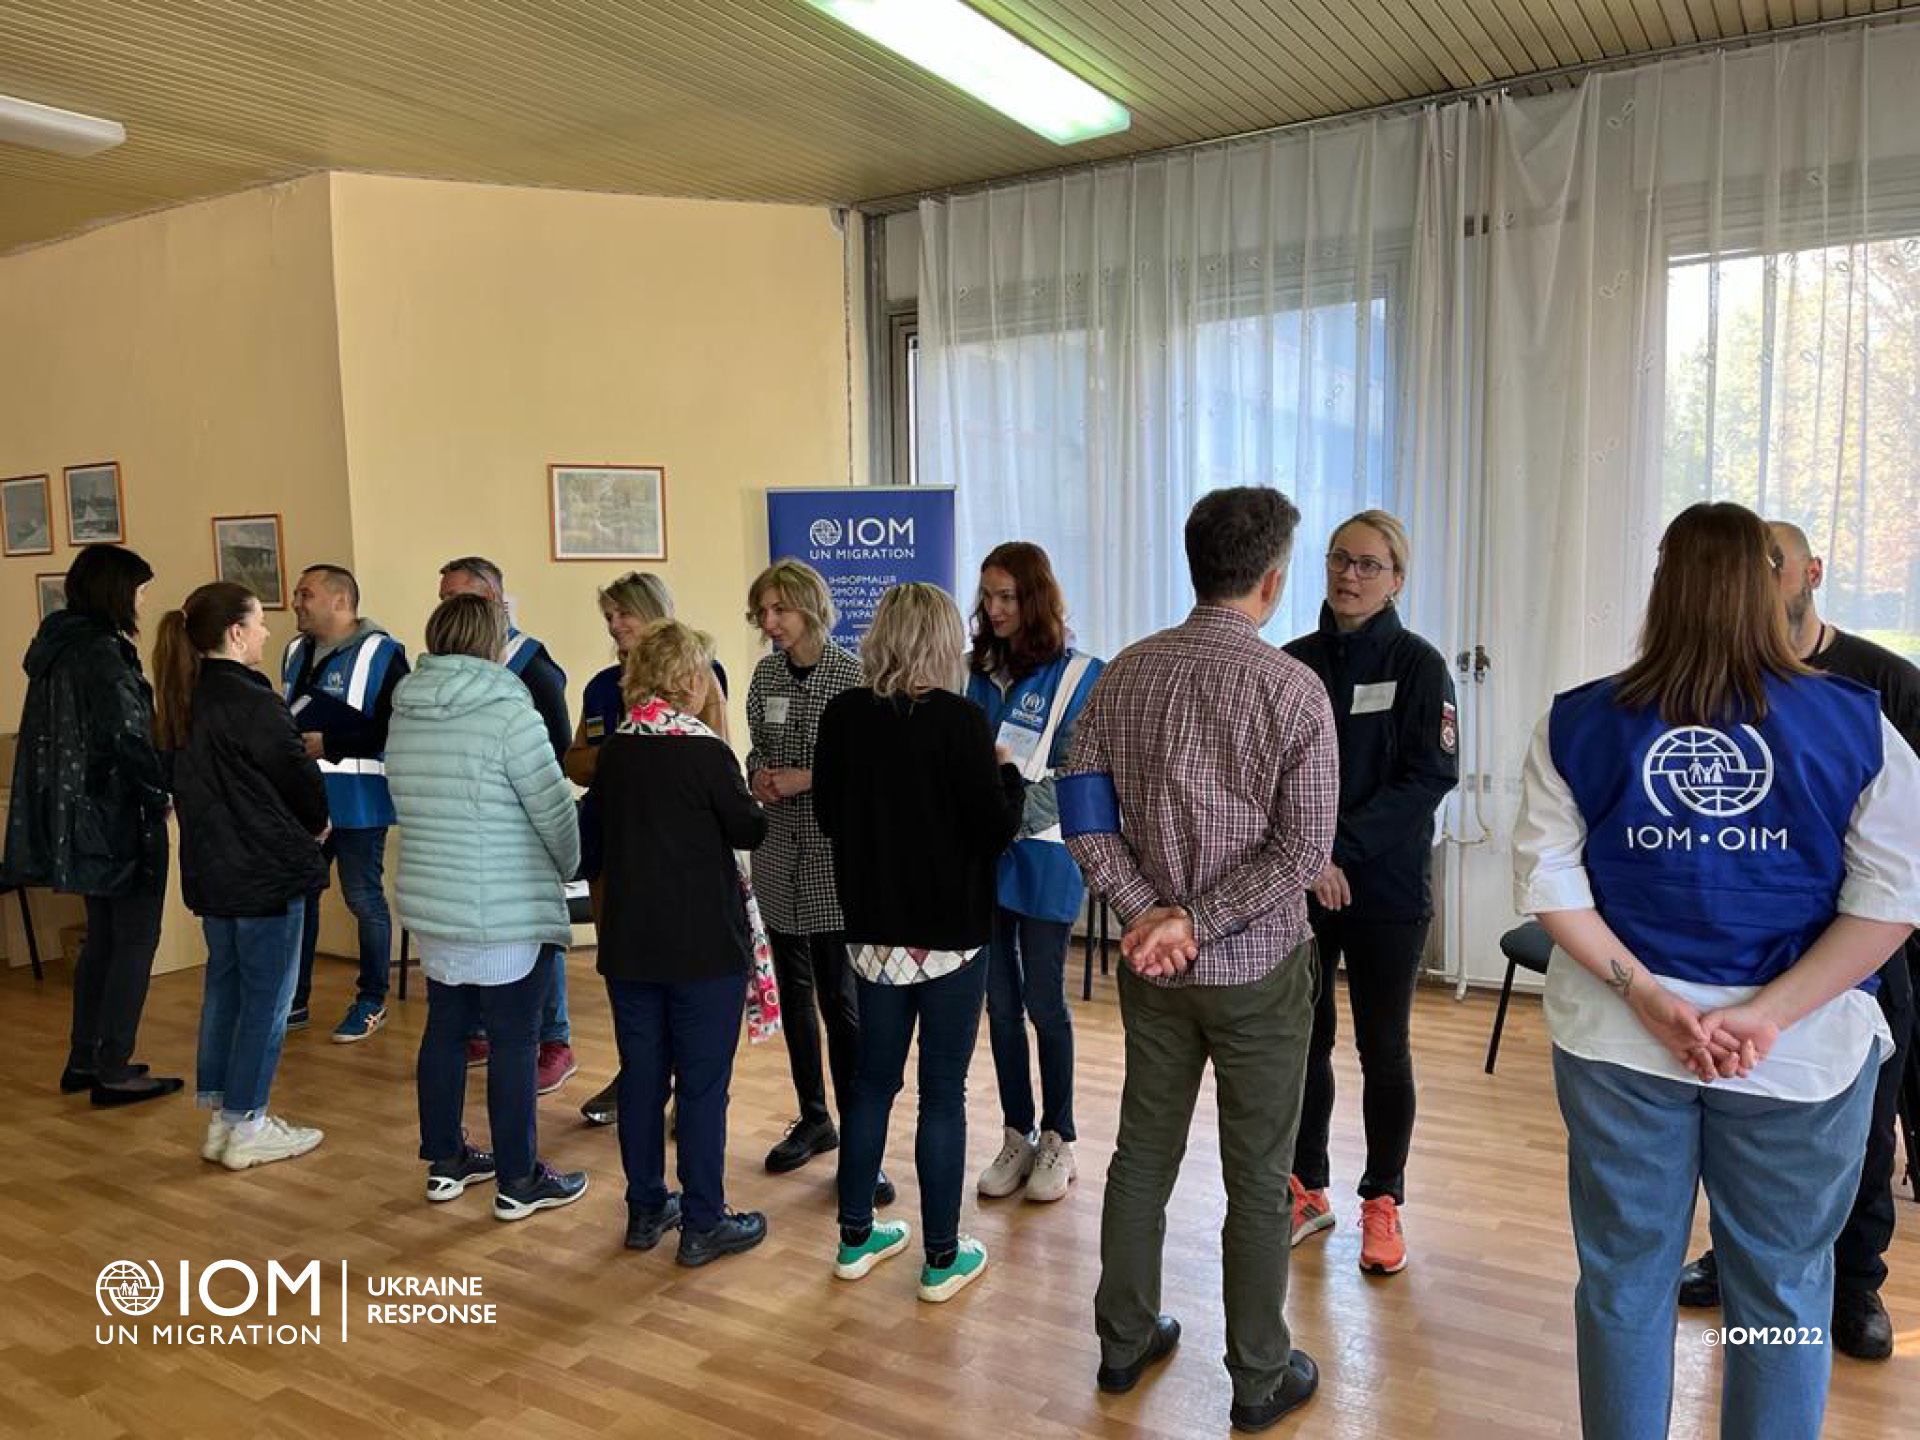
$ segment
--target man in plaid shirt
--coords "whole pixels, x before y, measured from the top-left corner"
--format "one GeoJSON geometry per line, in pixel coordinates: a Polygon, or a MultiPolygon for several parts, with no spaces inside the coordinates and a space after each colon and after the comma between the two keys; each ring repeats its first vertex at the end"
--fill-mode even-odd
{"type": "Polygon", "coordinates": [[[1209,493],[1190,512],[1184,538],[1198,604],[1182,624],[1132,645],[1110,664],[1088,699],[1060,788],[1063,828],[1075,860],[1125,924],[1119,994],[1126,1035],[1126,1078],[1102,1218],[1102,1276],[1095,1303],[1102,1389],[1122,1393],[1178,1342],[1178,1321],[1158,1313],[1165,1218],[1206,1062],[1215,1066],[1222,1166],[1230,1204],[1222,1238],[1228,1367],[1234,1384],[1233,1425],[1262,1430],[1307,1400],[1318,1384],[1313,1359],[1293,1347],[1284,1315],[1291,1210],[1288,1171],[1301,1104],[1315,976],[1305,891],[1328,862],[1337,817],[1338,759],[1330,701],[1315,674],[1258,636],[1278,606],[1299,511],[1277,490],[1248,486],[1209,493]]]}

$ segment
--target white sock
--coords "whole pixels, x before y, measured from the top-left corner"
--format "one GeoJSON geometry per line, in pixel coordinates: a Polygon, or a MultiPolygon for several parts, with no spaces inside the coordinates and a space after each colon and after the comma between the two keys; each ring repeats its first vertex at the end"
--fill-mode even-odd
{"type": "Polygon", "coordinates": [[[251,1118],[231,1122],[231,1132],[234,1139],[249,1140],[256,1137],[264,1130],[266,1123],[265,1113],[251,1118]]]}

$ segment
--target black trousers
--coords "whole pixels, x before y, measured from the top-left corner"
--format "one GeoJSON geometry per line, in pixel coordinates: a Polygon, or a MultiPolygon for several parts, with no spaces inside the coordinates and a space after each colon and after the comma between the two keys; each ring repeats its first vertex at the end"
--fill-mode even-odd
{"type": "Polygon", "coordinates": [[[94,1073],[105,1083],[123,1079],[134,1051],[162,925],[164,890],[149,894],[84,897],[88,933],[76,966],[69,1066],[94,1073]]]}
{"type": "Polygon", "coordinates": [[[842,1110],[853,1094],[858,1058],[858,1003],[844,943],[839,934],[803,935],[769,932],[793,1087],[803,1124],[833,1120],[827,1108],[816,1009],[826,1030],[827,1066],[831,1073],[836,1109],[842,1110]]]}
{"type": "Polygon", "coordinates": [[[1891,1242],[1895,1220],[1893,1181],[1896,1158],[1896,1114],[1902,1078],[1913,1041],[1916,1020],[1912,963],[1917,949],[1911,942],[1882,967],[1877,997],[1897,1045],[1895,1056],[1879,1068],[1865,1158],[1854,1206],[1835,1244],[1836,1289],[1878,1291],[1888,1274],[1882,1257],[1891,1242]]]}
{"type": "Polygon", "coordinates": [[[1349,1002],[1355,1042],[1363,1073],[1363,1111],[1368,1163],[1357,1190],[1363,1200],[1385,1195],[1404,1203],[1404,1175],[1417,1105],[1410,1046],[1410,1010],[1429,921],[1370,921],[1314,908],[1312,916],[1319,972],[1300,1121],[1291,1171],[1308,1190],[1325,1189],[1330,1181],[1328,1143],[1336,1090],[1332,1055],[1338,1027],[1334,982],[1342,956],[1346,960],[1349,1002]]]}

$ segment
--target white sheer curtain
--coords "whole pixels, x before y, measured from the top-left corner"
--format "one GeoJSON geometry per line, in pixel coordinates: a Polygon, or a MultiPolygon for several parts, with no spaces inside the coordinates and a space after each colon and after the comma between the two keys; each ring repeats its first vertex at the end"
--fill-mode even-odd
{"type": "Polygon", "coordinates": [[[1306,514],[1276,640],[1312,625],[1323,583],[1316,559],[1339,517],[1379,503],[1408,520],[1416,548],[1407,619],[1449,656],[1462,655],[1463,786],[1447,812],[1449,947],[1473,976],[1499,976],[1497,935],[1511,923],[1505,847],[1530,729],[1556,690],[1617,668],[1630,655],[1661,526],[1693,498],[1733,498],[1802,524],[1829,562],[1827,613],[1912,654],[1920,640],[1920,24],[1900,23],[1646,65],[1539,98],[1494,97],[1076,174],[922,206],[922,477],[958,486],[962,554],[1017,536],[1053,551],[1083,641],[1104,654],[1178,617],[1188,603],[1179,525],[1197,495],[1222,483],[1272,483],[1292,495],[1306,514]]]}

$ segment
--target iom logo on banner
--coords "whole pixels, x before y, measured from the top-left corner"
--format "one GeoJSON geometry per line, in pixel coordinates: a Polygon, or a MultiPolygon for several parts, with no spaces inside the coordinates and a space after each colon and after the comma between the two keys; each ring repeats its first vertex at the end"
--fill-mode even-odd
{"type": "Polygon", "coordinates": [[[843,531],[839,522],[829,518],[822,518],[813,522],[808,533],[811,544],[816,547],[824,549],[836,546],[841,542],[843,531]]]}
{"type": "Polygon", "coordinates": [[[139,1262],[120,1260],[109,1263],[100,1273],[96,1282],[96,1297],[102,1311],[110,1317],[117,1311],[131,1318],[146,1315],[159,1305],[164,1295],[164,1279],[157,1263],[149,1262],[151,1273],[143,1270],[139,1262]]]}
{"type": "Polygon", "coordinates": [[[1643,784],[1649,799],[1661,816],[1674,816],[1669,800],[1702,816],[1724,820],[1750,811],[1765,799],[1773,782],[1774,761],[1764,739],[1752,725],[1741,725],[1736,736],[1709,726],[1681,726],[1665,732],[1649,749],[1643,767],[1643,784]]]}

